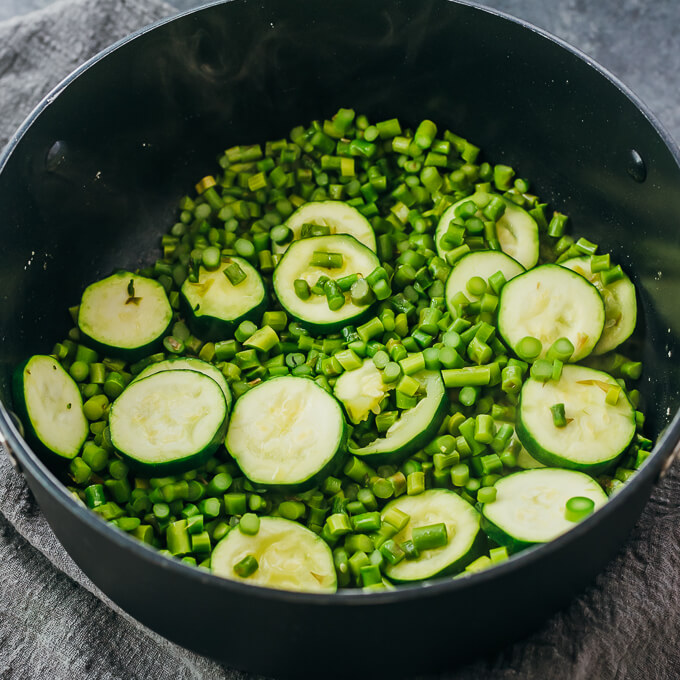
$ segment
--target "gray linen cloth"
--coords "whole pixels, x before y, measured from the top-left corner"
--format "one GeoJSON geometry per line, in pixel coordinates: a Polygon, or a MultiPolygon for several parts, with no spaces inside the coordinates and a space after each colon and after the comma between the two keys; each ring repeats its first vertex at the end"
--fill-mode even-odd
{"type": "MultiPolygon", "coordinates": [[[[20,475],[14,471],[5,455],[0,454],[0,679],[69,679],[81,677],[115,679],[251,678],[177,646],[141,626],[111,603],[81,572],[55,538],[20,475]]],[[[564,611],[554,616],[535,635],[493,656],[449,672],[443,677],[464,680],[532,678],[544,680],[568,678],[597,680],[639,678],[671,679],[680,677],[680,466],[675,465],[654,493],[626,546],[593,585],[564,611]]],[[[68,72],[107,45],[139,27],[176,12],[174,8],[157,0],[63,0],[44,10],[0,24],[0,149],[37,101],[68,72]]]]}

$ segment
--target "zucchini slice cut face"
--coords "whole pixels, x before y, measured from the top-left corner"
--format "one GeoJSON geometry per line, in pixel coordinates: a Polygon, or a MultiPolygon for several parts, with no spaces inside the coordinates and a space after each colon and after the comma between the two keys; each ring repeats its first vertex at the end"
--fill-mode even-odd
{"type": "Polygon", "coordinates": [[[109,417],[110,434],[113,445],[130,463],[131,467],[141,472],[159,476],[178,473],[199,466],[209,458],[223,441],[227,418],[227,407],[224,394],[218,383],[203,373],[192,370],[164,370],[132,382],[111,405],[109,417]]]}
{"type": "Polygon", "coordinates": [[[454,305],[453,299],[459,293],[463,293],[468,300],[472,302],[479,300],[479,296],[472,294],[467,288],[468,281],[475,276],[486,280],[498,271],[502,272],[507,281],[524,272],[524,267],[512,258],[502,252],[489,250],[468,253],[457,262],[449,274],[446,283],[446,300],[448,308],[452,312],[454,305]]]}
{"type": "Polygon", "coordinates": [[[518,409],[516,433],[522,444],[533,458],[546,465],[558,466],[598,474],[614,463],[630,444],[636,429],[635,410],[614,378],[603,372],[581,366],[565,365],[559,380],[544,382],[529,378],[522,387],[518,409]],[[557,427],[554,422],[550,406],[563,403],[567,424],[563,427],[557,427]],[[617,396],[615,403],[608,403],[607,398],[610,393],[617,396]]]}
{"type": "MultiPolygon", "coordinates": [[[[288,219],[285,224],[292,232],[292,240],[302,239],[303,225],[316,225],[329,228],[328,235],[345,234],[352,236],[372,251],[376,252],[376,244],[375,233],[368,219],[354,207],[340,201],[327,200],[323,201],[309,202],[298,208],[288,219]]],[[[272,252],[279,253],[285,252],[289,244],[282,245],[275,244],[272,252]]]]}
{"type": "Polygon", "coordinates": [[[83,293],[79,309],[77,322],[85,343],[112,356],[117,356],[130,361],[135,361],[153,352],[160,344],[172,321],[172,310],[163,286],[154,280],[125,271],[121,271],[88,286],[83,293]]]}
{"type": "Polygon", "coordinates": [[[332,553],[327,543],[314,533],[297,522],[275,517],[261,517],[258,533],[254,535],[246,535],[237,528],[232,529],[217,545],[211,554],[211,568],[214,574],[221,577],[260,586],[283,590],[330,593],[337,590],[337,580],[332,553]],[[257,559],[258,567],[249,577],[240,577],[234,570],[234,566],[248,556],[257,559]]]}
{"type": "Polygon", "coordinates": [[[564,336],[571,341],[575,349],[570,361],[577,362],[590,354],[602,335],[605,319],[605,310],[603,300],[597,289],[582,276],[558,265],[546,264],[530,270],[514,278],[502,287],[498,308],[498,330],[506,344],[515,352],[520,341],[527,336],[536,338],[542,342],[542,350],[539,358],[543,358],[553,343],[564,336]]]}
{"type": "Polygon", "coordinates": [[[295,280],[304,280],[310,288],[316,285],[321,275],[336,280],[356,273],[364,278],[381,264],[375,253],[352,236],[343,234],[330,236],[310,237],[293,242],[283,256],[273,273],[273,287],[277,298],[284,309],[310,330],[325,333],[332,332],[365,315],[370,308],[370,304],[358,305],[352,302],[349,292],[344,293],[345,303],[338,309],[331,309],[326,296],[313,293],[306,299],[299,298],[295,290],[295,280]],[[314,255],[319,252],[337,254],[341,256],[341,267],[327,268],[310,264],[314,255]]]}
{"type": "Polygon", "coordinates": [[[591,257],[576,257],[564,261],[559,264],[583,276],[598,289],[604,301],[605,315],[604,329],[600,339],[592,351],[595,356],[612,350],[628,339],[635,329],[637,318],[637,307],[635,287],[627,275],[607,285],[603,284],[599,272],[591,272],[591,257]]]}
{"type": "Polygon", "coordinates": [[[382,513],[383,520],[392,509],[396,509],[409,516],[409,520],[405,527],[394,536],[393,540],[398,543],[411,539],[414,528],[441,523],[446,525],[448,540],[446,546],[423,550],[416,559],[403,559],[396,564],[387,566],[385,572],[388,577],[397,582],[419,581],[441,575],[454,574],[461,571],[482,553],[486,541],[480,529],[480,515],[474,507],[453,491],[442,489],[431,489],[415,496],[402,496],[385,506],[382,513]]]}
{"type": "Polygon", "coordinates": [[[214,270],[208,270],[201,266],[199,270],[198,281],[194,283],[186,279],[181,288],[180,295],[181,309],[192,332],[205,340],[217,340],[230,337],[236,327],[244,320],[258,320],[265,309],[267,300],[264,284],[257,270],[245,259],[234,256],[223,262],[214,270]],[[234,286],[224,271],[234,264],[238,265],[245,275],[244,279],[234,286]]]}
{"type": "Polygon", "coordinates": [[[83,412],[81,394],[77,384],[54,357],[36,354],[16,368],[13,377],[13,395],[17,411],[21,418],[25,428],[27,437],[31,442],[63,458],[72,459],[78,454],[89,433],[89,424],[83,412]]]}
{"type": "Polygon", "coordinates": [[[384,437],[379,437],[369,444],[360,448],[353,446],[351,439],[348,446],[350,453],[365,460],[370,465],[376,465],[397,463],[424,446],[435,436],[448,409],[448,401],[440,371],[425,371],[416,372],[411,376],[420,383],[419,391],[426,393],[415,406],[402,412],[401,416],[386,432],[384,437]]]}
{"type": "Polygon", "coordinates": [[[568,500],[574,497],[584,497],[593,500],[595,510],[606,503],[607,495],[599,484],[589,475],[575,471],[556,468],[544,468],[520,471],[499,479],[495,484],[497,495],[494,501],[483,506],[482,513],[482,527],[490,538],[514,552],[534,544],[545,543],[564,533],[574,526],[574,522],[565,519],[565,507],[568,500]]]}
{"type": "Polygon", "coordinates": [[[299,491],[312,487],[321,479],[336,470],[345,454],[346,426],[341,407],[337,400],[313,381],[303,377],[283,376],[265,381],[246,392],[235,403],[226,438],[226,446],[246,477],[255,485],[259,487],[299,491]]]}
{"type": "Polygon", "coordinates": [[[170,370],[192,370],[202,373],[211,378],[220,386],[224,395],[227,407],[227,412],[230,412],[232,401],[232,394],[226,379],[220,370],[214,365],[200,359],[193,357],[178,357],[150,364],[135,377],[134,381],[142,379],[159,372],[170,370]]]}
{"type": "Polygon", "coordinates": [[[508,199],[497,194],[490,194],[486,192],[477,192],[458,201],[449,207],[441,216],[435,234],[435,242],[438,255],[444,259],[451,248],[447,246],[445,238],[451,221],[456,217],[456,212],[460,206],[472,200],[478,206],[477,217],[486,220],[481,211],[492,196],[501,199],[505,205],[505,211],[496,223],[497,235],[502,251],[518,262],[526,269],[534,267],[538,261],[539,253],[539,236],[537,223],[529,213],[508,199]]]}
{"type": "Polygon", "coordinates": [[[388,384],[383,381],[382,374],[371,359],[366,358],[363,362],[361,367],[350,371],[343,372],[336,380],[334,387],[334,396],[342,403],[351,423],[356,424],[366,420],[371,412],[376,414],[380,413],[380,404],[390,389],[396,388],[396,383],[388,384]]]}

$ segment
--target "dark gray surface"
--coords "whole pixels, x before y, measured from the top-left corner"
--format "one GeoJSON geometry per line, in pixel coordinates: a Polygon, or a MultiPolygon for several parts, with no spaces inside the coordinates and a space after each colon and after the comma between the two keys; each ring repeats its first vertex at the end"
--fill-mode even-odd
{"type": "MultiPolygon", "coordinates": [[[[150,678],[235,678],[239,675],[168,643],[110,607],[62,550],[5,457],[0,455],[0,626],[0,678],[150,678]]],[[[532,637],[494,656],[446,675],[459,680],[592,678],[598,680],[633,678],[673,679],[680,677],[677,623],[680,617],[680,536],[677,500],[680,496],[680,470],[677,466],[656,492],[625,549],[587,592],[532,637]]],[[[630,0],[595,2],[566,1],[544,5],[536,0],[495,0],[494,7],[529,20],[561,36],[607,66],[643,98],[674,135],[680,139],[680,39],[675,32],[680,16],[680,3],[670,0],[654,3],[630,0]]],[[[20,119],[39,98],[43,88],[127,30],[165,14],[154,0],[60,0],[50,17],[24,24],[24,40],[34,46],[33,58],[11,27],[0,33],[4,40],[16,40],[16,59],[7,59],[6,44],[0,40],[0,103],[20,119]],[[49,68],[39,60],[50,54],[49,68]],[[151,11],[139,11],[146,1],[151,11]]],[[[50,4],[54,0],[0,0],[0,19],[50,4]]],[[[173,0],[176,7],[184,9],[200,4],[189,0],[173,0]]],[[[0,131],[12,126],[0,115],[0,131]]]]}

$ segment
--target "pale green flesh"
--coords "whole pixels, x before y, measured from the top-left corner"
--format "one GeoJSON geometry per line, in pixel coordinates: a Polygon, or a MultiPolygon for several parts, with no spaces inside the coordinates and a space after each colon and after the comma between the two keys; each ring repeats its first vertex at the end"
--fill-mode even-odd
{"type": "Polygon", "coordinates": [[[343,372],[336,380],[334,388],[334,395],[342,403],[351,422],[357,424],[367,419],[370,411],[376,414],[380,413],[380,404],[390,389],[396,388],[396,382],[391,384],[384,383],[382,379],[382,372],[377,369],[372,359],[368,358],[363,361],[362,366],[357,369],[343,372]]]}
{"type": "MultiPolygon", "coordinates": [[[[376,252],[376,241],[374,232],[368,220],[354,207],[339,201],[321,201],[305,203],[289,217],[286,223],[293,233],[293,240],[299,240],[303,224],[313,224],[330,227],[330,235],[339,234],[348,234],[373,251],[376,252]]],[[[274,244],[273,253],[284,253],[290,244],[280,245],[274,244]]]]}
{"type": "Polygon", "coordinates": [[[524,447],[522,447],[517,455],[517,467],[524,469],[529,469],[542,468],[546,467],[545,465],[534,458],[528,453],[524,447]]]}
{"type": "MultiPolygon", "coordinates": [[[[472,294],[467,289],[467,282],[474,277],[480,277],[486,281],[491,276],[499,271],[503,273],[506,281],[511,279],[525,271],[521,265],[509,256],[497,251],[480,251],[467,254],[456,263],[448,276],[446,284],[446,297],[447,305],[451,308],[453,299],[457,293],[462,292],[470,302],[478,301],[480,297],[472,294]]],[[[494,293],[490,288],[489,292],[494,293]]]]}
{"type": "Polygon", "coordinates": [[[216,270],[210,271],[201,266],[197,283],[192,283],[187,279],[183,284],[181,290],[196,317],[209,316],[227,321],[236,320],[261,303],[264,298],[265,290],[261,278],[253,266],[241,257],[232,257],[226,262],[222,262],[216,270]],[[246,275],[246,279],[234,286],[223,272],[232,262],[236,262],[246,275]]]}
{"type": "Polygon", "coordinates": [[[571,341],[575,349],[570,361],[575,362],[589,355],[602,333],[605,318],[604,305],[598,290],[582,277],[560,266],[548,264],[537,267],[509,281],[501,291],[498,315],[498,328],[505,341],[515,350],[521,339],[527,336],[535,337],[543,343],[540,358],[544,358],[552,344],[559,338],[566,337],[571,341]]]}
{"type": "Polygon", "coordinates": [[[337,588],[336,574],[331,551],[328,545],[314,533],[298,523],[281,518],[261,517],[258,534],[252,536],[243,534],[238,528],[234,528],[217,545],[211,554],[211,568],[214,574],[224,578],[260,586],[284,590],[314,592],[334,592],[337,588]],[[234,573],[234,566],[250,554],[258,561],[258,569],[246,579],[234,573]]]}
{"type": "Polygon", "coordinates": [[[34,430],[39,439],[48,449],[65,458],[72,458],[77,455],[89,432],[88,423],[83,413],[81,394],[75,382],[55,359],[49,356],[38,355],[31,358],[23,369],[23,394],[29,419],[34,430]]]}
{"type": "Polygon", "coordinates": [[[550,464],[543,451],[577,464],[591,465],[612,460],[627,447],[635,431],[635,420],[634,409],[622,392],[616,405],[607,404],[605,398],[609,386],[619,386],[612,377],[605,373],[581,366],[565,365],[560,379],[544,383],[531,378],[525,382],[521,392],[520,412],[519,416],[535,445],[530,442],[522,442],[534,457],[542,462],[550,464]],[[563,403],[568,424],[564,427],[555,427],[550,407],[558,403],[563,403]]]}
{"type": "Polygon", "coordinates": [[[227,415],[226,402],[222,391],[217,383],[207,376],[196,371],[178,370],[166,370],[129,384],[112,405],[109,420],[112,442],[117,449],[142,463],[155,464],[179,460],[200,452],[213,442],[227,415]]]}
{"type": "Polygon", "coordinates": [[[237,400],[227,432],[226,446],[247,478],[257,484],[293,484],[303,482],[324,468],[335,456],[344,437],[344,419],[340,405],[333,397],[311,380],[302,377],[285,376],[266,381],[248,391],[237,400]]]}
{"type": "Polygon", "coordinates": [[[437,412],[445,391],[440,371],[420,371],[411,376],[419,382],[426,392],[425,396],[412,408],[404,411],[399,419],[386,431],[385,436],[379,438],[362,448],[353,448],[350,443],[350,452],[358,456],[395,451],[407,444],[427,428],[437,412]]]}
{"type": "Polygon", "coordinates": [[[134,382],[159,372],[170,370],[191,370],[199,372],[213,379],[220,387],[224,395],[228,411],[230,410],[232,401],[232,395],[228,384],[222,372],[212,364],[193,357],[183,357],[175,359],[170,359],[154,363],[149,365],[134,378],[134,382]]]}
{"type": "Polygon", "coordinates": [[[301,300],[296,294],[294,288],[294,280],[299,279],[306,281],[310,287],[316,284],[321,275],[336,280],[355,273],[365,277],[381,264],[374,252],[357,241],[354,237],[346,235],[337,235],[307,238],[294,242],[288,249],[276,268],[273,277],[273,285],[275,293],[282,305],[293,315],[302,320],[317,324],[336,323],[353,318],[365,311],[369,305],[358,306],[351,302],[349,293],[345,294],[346,302],[339,310],[331,310],[325,295],[312,295],[306,300],[301,300]],[[343,267],[331,269],[309,265],[315,251],[341,253],[343,257],[343,267]]]}
{"type": "Polygon", "coordinates": [[[497,481],[495,485],[497,492],[496,500],[483,506],[484,516],[513,539],[528,543],[541,543],[550,541],[573,527],[574,523],[564,517],[566,503],[570,498],[578,496],[590,498],[595,504],[595,510],[608,501],[605,492],[593,478],[581,472],[556,468],[542,468],[515,473],[497,481]]]}
{"type": "Polygon", "coordinates": [[[109,346],[124,349],[133,349],[147,345],[160,337],[168,327],[172,317],[172,310],[163,287],[157,281],[126,272],[120,272],[86,287],[82,297],[78,317],[78,326],[83,332],[96,341],[109,346]],[[129,287],[131,280],[133,284],[134,296],[130,296],[129,287]]]}
{"type": "MultiPolygon", "coordinates": [[[[502,251],[521,264],[524,268],[529,269],[537,264],[539,253],[539,244],[538,227],[534,219],[524,210],[508,199],[501,197],[506,207],[504,213],[496,224],[497,234],[502,251]]],[[[442,214],[435,233],[435,241],[438,255],[445,259],[447,250],[441,242],[449,227],[449,223],[455,216],[456,209],[462,204],[472,200],[481,205],[489,195],[483,192],[471,195],[460,200],[451,206],[442,214]]],[[[486,219],[479,210],[477,216],[484,220],[486,219]]]]}
{"type": "Polygon", "coordinates": [[[450,565],[464,557],[472,548],[480,528],[480,515],[473,507],[454,492],[442,489],[432,489],[415,496],[403,496],[387,505],[383,511],[382,516],[391,508],[396,508],[410,517],[408,525],[392,538],[398,543],[411,539],[413,528],[442,523],[446,525],[449,541],[444,547],[421,551],[419,558],[412,560],[404,559],[396,565],[387,566],[385,571],[387,576],[398,581],[409,581],[425,579],[436,575],[450,565]]]}
{"type": "Polygon", "coordinates": [[[599,272],[592,273],[589,256],[565,260],[559,264],[583,276],[595,286],[603,297],[605,312],[605,320],[603,333],[593,351],[594,355],[603,354],[617,347],[629,337],[634,331],[637,319],[637,306],[635,288],[628,275],[606,286],[602,284],[599,272]]]}

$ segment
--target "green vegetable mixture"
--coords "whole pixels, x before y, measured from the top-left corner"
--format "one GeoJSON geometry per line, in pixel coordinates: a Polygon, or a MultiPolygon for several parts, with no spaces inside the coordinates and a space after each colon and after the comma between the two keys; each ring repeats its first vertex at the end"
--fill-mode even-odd
{"type": "Polygon", "coordinates": [[[395,118],[376,122],[342,108],[331,119],[293,128],[287,138],[228,149],[218,159],[219,167],[180,201],[177,221],[161,239],[162,256],[149,268],[118,272],[89,286],[71,313],[75,326],[50,354],[33,356],[14,372],[14,396],[30,442],[57,460],[71,495],[109,523],[170,557],[234,580],[277,588],[323,592],[350,587],[373,591],[434,577],[459,577],[491,567],[518,550],[553,539],[588,516],[624,485],[650,454],[636,383],[642,371],[630,339],[637,319],[636,290],[624,270],[587,238],[569,235],[569,219],[542,202],[512,167],[484,162],[476,145],[426,119],[411,129],[395,118]]]}

